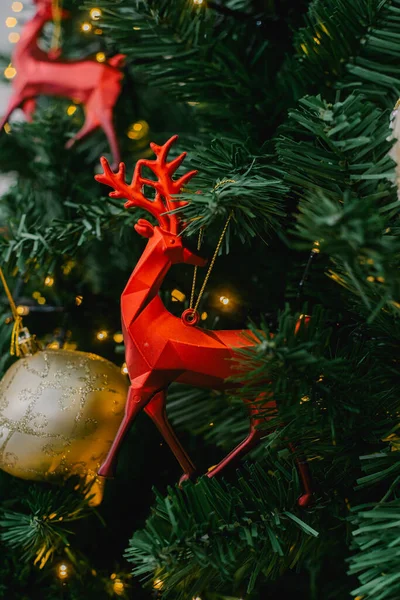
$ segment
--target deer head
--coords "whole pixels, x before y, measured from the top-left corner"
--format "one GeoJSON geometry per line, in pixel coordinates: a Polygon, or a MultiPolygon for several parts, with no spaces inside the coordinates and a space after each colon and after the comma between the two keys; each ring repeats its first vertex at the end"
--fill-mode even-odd
{"type": "Polygon", "coordinates": [[[186,152],[167,163],[167,155],[173,143],[177,140],[178,136],[172,136],[162,147],[151,142],[150,146],[156,156],[155,160],[141,159],[137,162],[131,184],[127,184],[125,180],[125,164],[121,162],[117,173],[113,172],[107,160],[102,156],[101,161],[104,173],[94,177],[97,181],[111,187],[114,191],[110,192],[109,197],[126,199],[125,208],[139,207],[145,210],[155,218],[158,224],[155,226],[145,219],[139,219],[134,229],[141,235],[147,238],[155,236],[160,239],[163,252],[167,255],[172,264],[183,263],[204,266],[205,260],[184,247],[181,234],[184,229],[184,224],[176,213],[169,212],[188,204],[183,201],[173,200],[173,196],[179,193],[184,186],[198,171],[189,171],[174,181],[172,177],[185,158],[186,152]],[[144,193],[145,186],[155,189],[154,199],[147,198],[144,193]],[[147,167],[155,176],[155,180],[143,176],[142,171],[143,167],[147,167]]]}

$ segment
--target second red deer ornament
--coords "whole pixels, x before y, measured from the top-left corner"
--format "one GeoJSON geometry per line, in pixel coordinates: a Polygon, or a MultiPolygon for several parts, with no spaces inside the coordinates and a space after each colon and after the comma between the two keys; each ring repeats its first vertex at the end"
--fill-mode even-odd
{"type": "MultiPolygon", "coordinates": [[[[181,263],[204,266],[206,261],[185,247],[181,234],[185,226],[177,215],[168,212],[186,204],[173,198],[197,172],[193,170],[174,180],[173,176],[185,157],[186,152],[168,162],[167,155],[178,136],[174,136],[162,146],[151,144],[156,160],[141,159],[137,162],[132,181],[129,185],[125,180],[125,165],[121,163],[117,173],[113,173],[105,158],[101,160],[104,173],[96,176],[96,180],[113,188],[112,197],[126,199],[125,208],[138,207],[147,211],[155,218],[158,224],[154,225],[144,219],[138,219],[135,230],[149,241],[127,284],[121,298],[122,324],[126,353],[126,362],[131,382],[123,420],[107,457],[98,474],[108,477],[113,476],[120,447],[124,437],[138,413],[143,410],[151,417],[178,460],[184,472],[183,479],[190,478],[195,472],[195,467],[177,437],[166,416],[166,396],[168,387],[173,381],[204,388],[219,389],[228,388],[226,380],[232,373],[232,359],[236,349],[255,345],[258,341],[247,331],[212,331],[197,327],[197,319],[177,318],[167,310],[158,294],[161,285],[171,265],[181,263]],[[144,194],[144,185],[155,189],[155,199],[148,199],[144,194]],[[151,170],[156,180],[146,178],[142,173],[143,166],[151,170]]],[[[248,436],[206,475],[212,477],[218,474],[229,464],[243,456],[259,442],[263,433],[258,426],[266,421],[259,403],[249,403],[250,429],[248,436]]],[[[306,464],[298,462],[299,471],[305,491],[298,501],[300,506],[307,506],[311,499],[310,483],[306,464]]],[[[275,406],[274,401],[268,401],[268,407],[275,406]]]]}

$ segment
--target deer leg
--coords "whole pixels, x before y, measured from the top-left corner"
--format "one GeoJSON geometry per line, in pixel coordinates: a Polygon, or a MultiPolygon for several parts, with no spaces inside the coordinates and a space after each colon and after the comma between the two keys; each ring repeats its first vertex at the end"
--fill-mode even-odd
{"type": "Polygon", "coordinates": [[[30,98],[26,100],[25,100],[22,105],[22,109],[25,115],[28,122],[30,122],[33,120],[33,116],[36,108],[36,99],[34,98],[30,98]]]}
{"type": "Polygon", "coordinates": [[[84,123],[81,129],[66,143],[65,148],[69,149],[78,141],[82,139],[89,134],[95,129],[99,126],[99,122],[91,116],[87,115],[84,123]]]}
{"type": "Polygon", "coordinates": [[[106,108],[99,114],[100,125],[104,132],[106,136],[109,143],[111,152],[113,157],[113,164],[110,166],[113,168],[117,168],[119,164],[120,160],[120,154],[119,145],[115,129],[113,122],[113,118],[112,109],[106,108]]]}
{"type": "Polygon", "coordinates": [[[146,413],[153,421],[162,435],[178,461],[184,472],[184,474],[180,481],[190,478],[194,473],[196,469],[176,435],[166,415],[166,395],[165,391],[161,391],[156,393],[144,409],[146,413]]]}
{"type": "Polygon", "coordinates": [[[248,436],[221,461],[215,467],[211,468],[207,474],[207,476],[211,478],[218,474],[227,466],[235,463],[257,445],[265,433],[257,428],[257,425],[266,418],[261,419],[256,417],[259,413],[259,408],[250,405],[250,430],[248,436]]]}
{"type": "MultiPolygon", "coordinates": [[[[256,406],[251,403],[249,407],[250,417],[250,432],[246,439],[225,457],[221,462],[208,472],[208,477],[212,477],[219,474],[228,464],[231,464],[242,457],[258,444],[265,432],[257,428],[259,425],[264,424],[270,420],[273,416],[260,416],[267,408],[272,409],[276,409],[276,405],[275,401],[269,401],[264,404],[256,406]]],[[[310,504],[312,497],[311,479],[307,461],[303,458],[299,458],[294,456],[304,492],[300,497],[297,502],[300,507],[306,507],[310,504]]],[[[293,443],[288,443],[289,447],[292,452],[296,455],[296,449],[293,443]]]]}
{"type": "Polygon", "coordinates": [[[304,492],[300,497],[297,502],[300,507],[308,507],[312,500],[313,493],[311,485],[311,477],[307,460],[303,457],[296,457],[296,448],[294,444],[288,443],[289,447],[291,451],[295,454],[295,459],[297,467],[302,484],[304,492]]]}
{"type": "Polygon", "coordinates": [[[137,387],[132,384],[129,389],[126,403],[124,416],[112,445],[105,460],[99,469],[98,474],[105,477],[114,477],[118,455],[123,441],[133,422],[137,415],[146,405],[150,400],[155,390],[145,390],[141,387],[137,387]]]}

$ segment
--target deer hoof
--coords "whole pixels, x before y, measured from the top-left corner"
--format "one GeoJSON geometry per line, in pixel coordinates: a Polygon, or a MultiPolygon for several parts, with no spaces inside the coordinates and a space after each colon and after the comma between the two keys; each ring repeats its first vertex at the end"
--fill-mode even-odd
{"type": "Polygon", "coordinates": [[[312,495],[311,493],[308,493],[301,495],[297,502],[298,506],[302,508],[307,508],[310,504],[312,501],[312,495]]]}

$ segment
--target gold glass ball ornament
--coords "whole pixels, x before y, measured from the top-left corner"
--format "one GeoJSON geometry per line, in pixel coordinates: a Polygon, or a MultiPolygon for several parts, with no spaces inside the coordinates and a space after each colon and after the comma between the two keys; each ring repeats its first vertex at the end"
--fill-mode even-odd
{"type": "Polygon", "coordinates": [[[76,351],[47,349],[22,357],[10,367],[0,383],[0,468],[14,476],[28,480],[45,481],[76,474],[83,476],[87,480],[95,480],[90,493],[95,495],[91,502],[95,505],[101,503],[104,479],[97,477],[97,471],[106,456],[115,436],[123,416],[128,387],[127,378],[115,364],[94,354],[76,351]]]}

